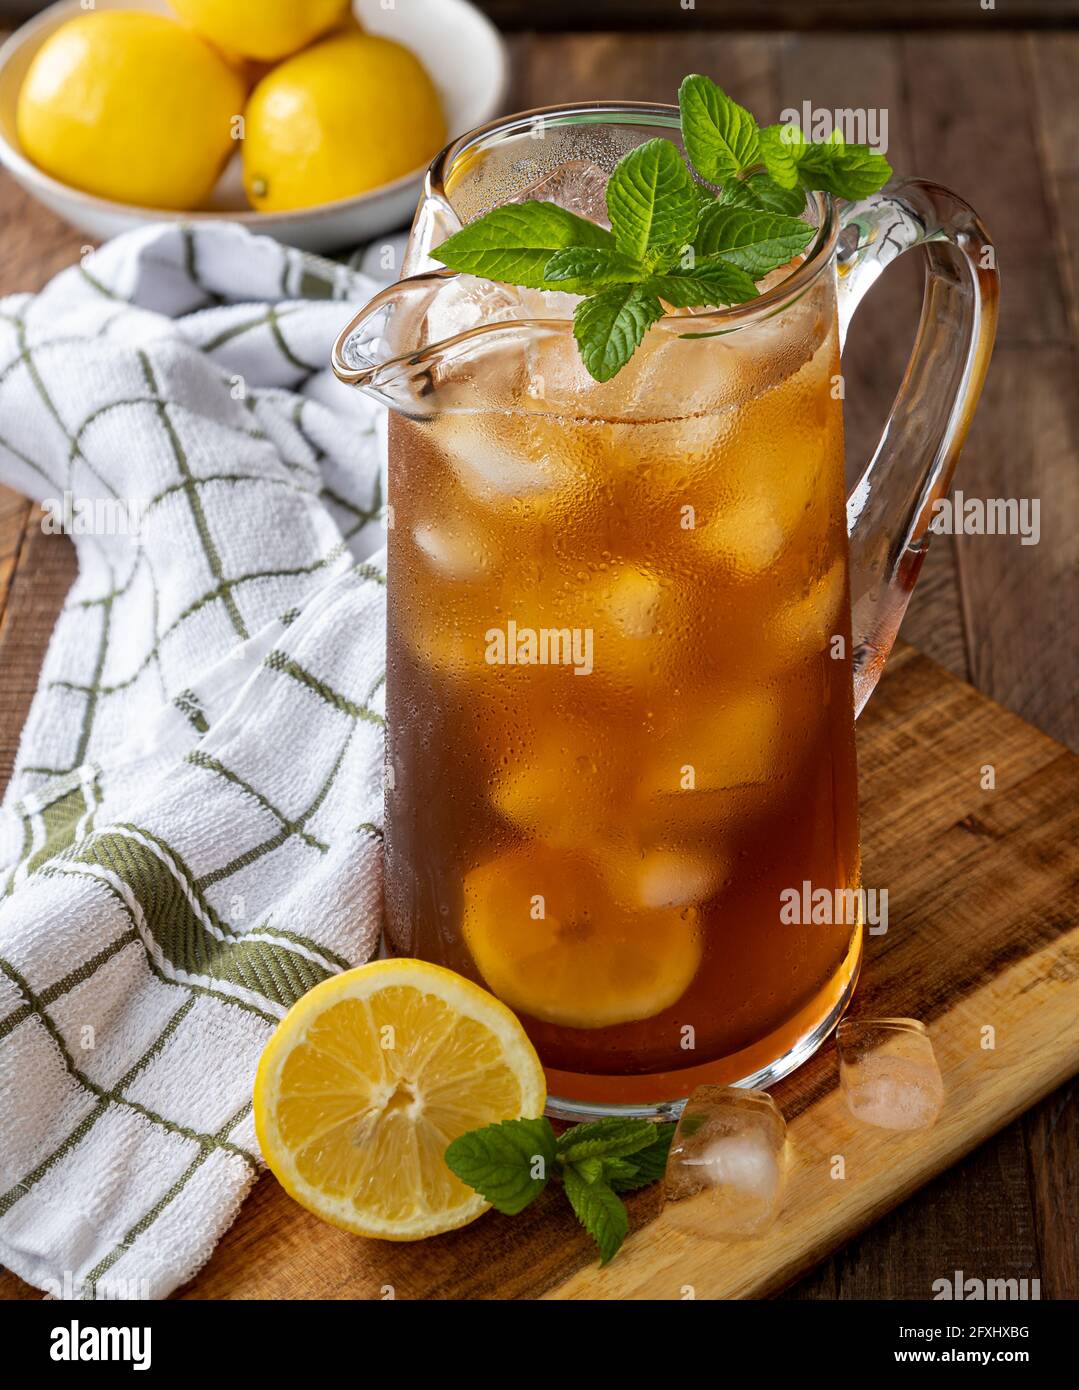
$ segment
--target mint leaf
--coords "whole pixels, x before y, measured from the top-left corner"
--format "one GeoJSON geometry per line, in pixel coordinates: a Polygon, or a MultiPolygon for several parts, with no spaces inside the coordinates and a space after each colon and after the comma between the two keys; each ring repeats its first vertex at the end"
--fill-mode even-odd
{"type": "Polygon", "coordinates": [[[698,203],[699,215],[703,215],[704,211],[715,203],[718,195],[717,191],[695,181],[695,193],[698,203]]]}
{"type": "Polygon", "coordinates": [[[628,1214],[621,1200],[604,1181],[587,1182],[571,1165],[564,1170],[564,1189],[578,1219],[599,1246],[601,1265],[607,1264],[620,1247],[628,1232],[628,1214]]]}
{"type": "Polygon", "coordinates": [[[436,249],[437,258],[453,270],[530,288],[548,288],[544,278],[544,268],[555,252],[571,247],[604,247],[614,250],[614,241],[610,232],[552,203],[526,202],[498,207],[449,238],[436,249]]]}
{"type": "Polygon", "coordinates": [[[807,189],[824,191],[843,198],[856,201],[877,191],[891,177],[892,169],[885,157],[864,145],[844,143],[840,130],[836,129],[829,141],[817,144],[805,144],[798,163],[799,182],[807,189]]]}
{"type": "Polygon", "coordinates": [[[795,217],[716,203],[703,214],[693,248],[700,258],[719,256],[744,270],[755,279],[788,262],[803,249],[814,233],[814,228],[795,217]]]}
{"type": "Polygon", "coordinates": [[[549,1122],[544,1118],[505,1121],[467,1132],[453,1141],[446,1149],[445,1161],[456,1176],[479,1193],[501,1212],[510,1215],[518,1214],[543,1190],[551,1174],[556,1155],[555,1137],[549,1122]],[[542,1177],[533,1176],[537,1158],[542,1159],[542,1177]]]}
{"type": "Polygon", "coordinates": [[[591,376],[600,383],[610,380],[627,362],[642,340],[649,326],[664,315],[664,309],[654,294],[644,287],[629,284],[615,286],[582,301],[577,307],[574,317],[574,334],[584,363],[591,376]]]}
{"type": "Polygon", "coordinates": [[[606,1179],[615,1192],[629,1192],[651,1184],[664,1176],[670,1147],[676,1127],[674,1123],[665,1123],[652,1126],[656,1136],[650,1145],[629,1157],[605,1161],[606,1179]]]}
{"type": "Polygon", "coordinates": [[[620,1158],[610,1158],[591,1161],[599,1163],[604,1180],[617,1192],[632,1191],[635,1184],[638,1171],[632,1159],[620,1158]]]}
{"type": "Polygon", "coordinates": [[[696,229],[699,212],[697,187],[676,147],[669,141],[657,138],[648,141],[632,150],[618,162],[609,179],[606,192],[607,210],[618,249],[630,257],[641,259],[652,249],[690,242],[696,229]]]}
{"type": "Polygon", "coordinates": [[[608,247],[574,247],[555,253],[547,263],[544,272],[546,282],[572,293],[589,294],[618,283],[638,283],[646,277],[647,269],[638,261],[608,247]]]}
{"type": "Polygon", "coordinates": [[[750,175],[747,179],[729,184],[723,189],[720,201],[724,206],[737,206],[795,216],[804,213],[806,202],[804,189],[800,186],[790,189],[786,189],[775,183],[768,174],[762,172],[750,175]]]}
{"type": "Polygon", "coordinates": [[[775,184],[785,189],[792,189],[798,184],[798,164],[805,141],[800,128],[789,124],[774,124],[760,130],[761,157],[768,175],[775,184]]]}
{"type": "Polygon", "coordinates": [[[679,101],[683,140],[693,166],[707,182],[724,183],[743,175],[762,160],[757,122],[750,112],[732,100],[708,77],[692,74],[684,79],[679,90],[679,101]]]}
{"type": "Polygon", "coordinates": [[[656,1126],[649,1120],[612,1117],[591,1123],[576,1125],[559,1139],[557,1149],[558,1158],[565,1163],[579,1163],[584,1159],[626,1156],[646,1147],[655,1142],[656,1126]]]}
{"type": "Polygon", "coordinates": [[[600,1157],[583,1158],[572,1165],[574,1169],[587,1183],[591,1184],[604,1178],[605,1161],[600,1157]]]}
{"type": "Polygon", "coordinates": [[[742,303],[757,297],[758,293],[752,277],[743,270],[726,260],[718,259],[712,261],[699,261],[693,269],[671,271],[661,276],[653,276],[645,285],[645,289],[675,307],[681,308],[742,303]]]}

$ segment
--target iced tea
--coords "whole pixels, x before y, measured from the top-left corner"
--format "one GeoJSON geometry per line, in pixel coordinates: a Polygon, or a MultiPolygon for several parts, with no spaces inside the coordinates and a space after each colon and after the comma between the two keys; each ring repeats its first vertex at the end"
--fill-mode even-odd
{"type": "Polygon", "coordinates": [[[856,888],[858,859],[842,425],[834,283],[827,273],[779,316],[709,340],[681,338],[676,319],[656,324],[627,368],[603,387],[586,377],[567,327],[495,348],[482,370],[496,386],[477,402],[475,368],[455,410],[452,380],[441,383],[450,407],[429,419],[391,418],[386,906],[390,949],[440,962],[485,984],[520,1015],[547,1069],[553,1095],[587,1104],[646,1104],[684,1096],[702,1080],[726,1082],[764,1072],[837,1012],[858,971],[860,925],[793,924],[780,918],[781,894],[800,887],[856,888]]]}

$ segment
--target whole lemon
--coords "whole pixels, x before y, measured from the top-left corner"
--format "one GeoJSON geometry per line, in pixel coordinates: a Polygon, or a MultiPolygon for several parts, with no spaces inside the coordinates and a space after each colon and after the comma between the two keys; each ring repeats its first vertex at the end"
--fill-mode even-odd
{"type": "Polygon", "coordinates": [[[174,10],[195,29],[225,50],[256,59],[275,60],[296,52],[338,22],[349,8],[351,0],[169,0],[174,10]]]}
{"type": "Polygon", "coordinates": [[[107,198],[154,208],[191,209],[205,202],[233,145],[233,123],[244,107],[245,89],[242,79],[210,45],[177,22],[163,16],[132,11],[101,11],[79,16],[58,28],[35,55],[19,92],[16,129],[24,152],[42,169],[70,186],[107,198]]]}
{"type": "Polygon", "coordinates": [[[273,69],[256,87],[246,108],[243,153],[245,187],[252,206],[261,212],[295,209],[353,196],[392,181],[425,165],[445,141],[445,122],[435,88],[415,54],[391,40],[350,31],[324,39],[273,69]]]}

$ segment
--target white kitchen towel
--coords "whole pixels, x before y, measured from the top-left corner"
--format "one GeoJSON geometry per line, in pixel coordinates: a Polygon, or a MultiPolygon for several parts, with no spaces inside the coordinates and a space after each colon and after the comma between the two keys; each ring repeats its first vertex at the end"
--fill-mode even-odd
{"type": "Polygon", "coordinates": [[[57,1297],[162,1297],[195,1274],[235,1215],[260,1166],[250,1104],[258,1054],[289,1005],[313,984],[375,952],[381,906],[384,613],[378,407],[334,380],[327,366],[334,336],[376,287],[368,277],[223,224],[153,227],[124,235],[57,276],[41,293],[0,300],[0,480],[46,505],[46,528],[72,532],[80,571],[55,628],[0,817],[0,1263],[57,1297]]]}

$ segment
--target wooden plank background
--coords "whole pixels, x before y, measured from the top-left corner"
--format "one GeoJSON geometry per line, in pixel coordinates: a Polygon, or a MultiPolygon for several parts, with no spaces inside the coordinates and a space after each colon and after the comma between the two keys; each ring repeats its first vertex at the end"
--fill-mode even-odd
{"type": "MultiPolygon", "coordinates": [[[[950,183],[980,210],[994,235],[1004,287],[998,352],[957,480],[968,496],[1039,497],[1043,507],[1041,544],[1022,547],[1014,537],[937,538],[902,633],[908,641],[1061,742],[1079,747],[1074,615],[1079,546],[1079,413],[1076,396],[1079,322],[1079,34],[1012,32],[1000,20],[1014,16],[1074,18],[1074,4],[999,4],[960,33],[726,33],[697,31],[673,0],[670,27],[658,32],[516,32],[511,41],[516,79],[507,109],[606,96],[669,101],[686,71],[706,71],[765,118],[787,105],[888,107],[893,165],[950,183]]],[[[1079,1290],[1079,1252],[1066,1184],[1079,1156],[1079,1107],[1074,1083],[1053,1094],[793,1288],[790,1298],[924,1296],[932,1278],[976,1254],[994,1276],[1041,1277],[1043,1298],[1074,1297],[1079,1290]]],[[[66,540],[43,536],[27,503],[0,489],[0,785],[7,781],[51,626],[73,574],[73,555],[66,540]]],[[[916,315],[918,277],[914,265],[900,264],[862,308],[847,351],[849,456],[852,468],[866,456],[902,370],[916,315]]],[[[0,175],[0,293],[36,288],[77,255],[84,239],[26,198],[0,175]]],[[[895,16],[900,6],[840,3],[798,6],[819,16],[855,9],[895,16]]],[[[529,22],[566,11],[560,0],[528,5],[529,22]]],[[[619,26],[645,7],[619,0],[619,26]]],[[[509,0],[488,0],[492,12],[509,10],[509,0]]],[[[752,6],[760,23],[768,6],[752,6]]],[[[963,8],[941,0],[941,11],[963,8]]]]}

